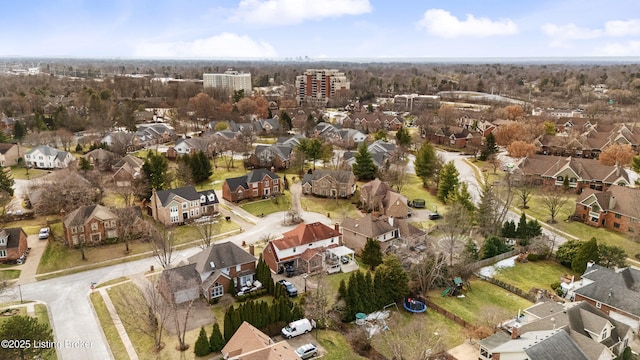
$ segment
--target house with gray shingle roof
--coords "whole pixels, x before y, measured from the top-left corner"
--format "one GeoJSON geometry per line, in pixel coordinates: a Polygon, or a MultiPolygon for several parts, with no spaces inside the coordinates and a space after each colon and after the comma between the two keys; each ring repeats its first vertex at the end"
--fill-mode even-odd
{"type": "Polygon", "coordinates": [[[3,263],[7,262],[12,263],[22,257],[25,253],[28,247],[27,236],[23,229],[19,226],[14,228],[6,228],[0,229],[0,262],[3,263]]]}
{"type": "Polygon", "coordinates": [[[375,217],[371,214],[368,214],[360,219],[345,218],[340,225],[340,230],[343,234],[344,244],[352,249],[357,253],[361,252],[369,238],[379,241],[383,251],[395,241],[399,239],[400,235],[398,226],[394,222],[393,217],[375,217]]]}
{"type": "Polygon", "coordinates": [[[282,188],[280,182],[280,177],[276,174],[266,169],[256,169],[243,176],[226,179],[222,187],[222,198],[231,202],[238,202],[245,199],[263,198],[281,193],[282,188]]]}
{"type": "Polygon", "coordinates": [[[307,195],[311,194],[316,196],[325,197],[334,197],[347,198],[352,196],[356,190],[356,180],[352,171],[338,170],[316,170],[311,174],[305,174],[301,182],[303,194],[307,195]]]}
{"type": "Polygon", "coordinates": [[[261,168],[273,168],[280,170],[288,168],[291,163],[291,156],[293,152],[292,146],[272,144],[273,145],[257,145],[253,154],[250,155],[248,161],[251,166],[261,168]]]}
{"type": "Polygon", "coordinates": [[[199,218],[203,216],[211,216],[217,214],[219,201],[215,192],[213,189],[209,190],[197,191],[193,185],[174,189],[157,191],[154,189],[152,193],[150,206],[152,213],[152,217],[165,225],[179,224],[187,222],[192,219],[199,218]]]}
{"type": "Polygon", "coordinates": [[[173,304],[180,304],[191,301],[196,300],[200,297],[200,289],[201,281],[198,272],[195,270],[196,264],[189,264],[163,270],[156,285],[159,292],[167,301],[173,304]]]}
{"type": "Polygon", "coordinates": [[[388,183],[383,182],[376,178],[366,184],[361,186],[360,193],[360,200],[366,210],[375,212],[396,218],[405,218],[409,216],[410,211],[406,197],[394,191],[388,183]]]}
{"type": "Polygon", "coordinates": [[[208,300],[214,299],[220,297],[232,289],[239,289],[249,283],[253,283],[255,279],[255,275],[256,257],[251,254],[232,242],[221,242],[213,244],[199,253],[190,257],[187,261],[194,266],[195,271],[199,274],[201,282],[200,290],[204,297],[208,300]]]}
{"type": "Polygon", "coordinates": [[[59,169],[69,167],[67,166],[76,159],[68,152],[56,149],[49,146],[41,145],[34,148],[25,154],[25,163],[35,168],[48,169],[59,169]]]}

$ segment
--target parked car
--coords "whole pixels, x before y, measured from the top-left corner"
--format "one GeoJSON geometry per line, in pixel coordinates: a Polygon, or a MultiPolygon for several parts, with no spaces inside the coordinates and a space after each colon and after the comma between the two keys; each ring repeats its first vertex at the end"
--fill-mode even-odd
{"type": "Polygon", "coordinates": [[[317,355],[318,351],[317,346],[311,343],[309,343],[299,347],[295,350],[296,354],[302,359],[308,359],[312,357],[317,355]]]}
{"type": "Polygon", "coordinates": [[[282,328],[281,332],[283,336],[287,339],[310,332],[315,326],[315,321],[304,318],[303,319],[297,320],[289,323],[286,327],[282,328]]]}
{"type": "Polygon", "coordinates": [[[437,213],[432,213],[430,214],[429,215],[429,220],[436,220],[441,218],[441,215],[437,213]]]}
{"type": "Polygon", "coordinates": [[[50,229],[49,227],[45,227],[40,229],[38,237],[42,240],[43,239],[48,239],[50,234],[50,229]]]}
{"type": "Polygon", "coordinates": [[[277,281],[284,286],[288,296],[290,297],[294,297],[297,296],[298,292],[296,287],[291,283],[290,282],[283,279],[281,280],[277,281]]]}

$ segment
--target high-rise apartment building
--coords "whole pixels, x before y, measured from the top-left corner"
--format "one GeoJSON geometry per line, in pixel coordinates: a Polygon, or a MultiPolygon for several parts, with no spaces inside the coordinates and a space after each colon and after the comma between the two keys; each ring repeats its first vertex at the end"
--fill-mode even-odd
{"type": "Polygon", "coordinates": [[[203,84],[204,88],[215,88],[228,89],[233,91],[244,90],[245,95],[250,95],[252,90],[251,73],[241,73],[230,69],[221,74],[203,74],[203,84]]]}
{"type": "Polygon", "coordinates": [[[350,89],[350,83],[345,75],[338,70],[332,69],[307,69],[303,75],[296,76],[296,84],[297,100],[300,105],[306,103],[325,106],[329,99],[335,96],[337,92],[348,90],[350,89]]]}

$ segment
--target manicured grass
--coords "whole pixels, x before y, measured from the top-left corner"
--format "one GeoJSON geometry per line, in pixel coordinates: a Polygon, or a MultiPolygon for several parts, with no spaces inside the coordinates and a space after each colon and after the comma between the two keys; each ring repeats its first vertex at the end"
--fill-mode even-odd
{"type": "Polygon", "coordinates": [[[317,212],[325,215],[328,214],[330,218],[334,219],[338,221],[346,217],[357,218],[362,217],[362,214],[351,201],[350,199],[338,199],[337,202],[335,198],[321,198],[310,195],[301,195],[301,204],[303,211],[317,212]]]}
{"type": "Polygon", "coordinates": [[[430,300],[436,304],[459,316],[466,321],[474,324],[478,324],[482,321],[487,305],[496,306],[506,310],[511,314],[516,314],[519,309],[523,309],[532,305],[532,303],[509,292],[495,285],[479,280],[471,280],[471,286],[472,290],[463,292],[465,298],[460,298],[448,296],[444,297],[441,296],[443,289],[432,290],[429,294],[430,300]]]}
{"type": "Polygon", "coordinates": [[[21,271],[19,270],[1,270],[0,273],[0,281],[17,279],[20,275],[21,271]]]}
{"type": "MultiPolygon", "coordinates": [[[[13,315],[27,315],[26,307],[19,307],[18,309],[17,307],[17,312],[13,315]]],[[[8,316],[0,315],[0,328],[4,322],[11,317],[8,316]]],[[[7,310],[2,310],[0,313],[1,313],[7,310]]]]}
{"type": "Polygon", "coordinates": [[[111,350],[116,360],[125,360],[129,359],[127,352],[110,315],[107,309],[103,299],[100,293],[96,291],[90,294],[91,301],[111,350]]]}
{"type": "Polygon", "coordinates": [[[47,174],[48,172],[47,170],[37,169],[33,169],[33,168],[28,170],[28,176],[27,173],[27,169],[23,167],[13,166],[11,169],[11,174],[13,179],[34,179],[47,174]]]}
{"type": "Polygon", "coordinates": [[[40,323],[42,323],[50,326],[49,318],[48,315],[48,311],[46,305],[40,304],[35,304],[34,306],[36,317],[40,323]]]}
{"type": "Polygon", "coordinates": [[[284,195],[273,198],[253,201],[246,203],[240,205],[244,210],[256,216],[260,216],[262,214],[267,215],[276,212],[287,211],[291,209],[291,198],[290,193],[286,192],[284,195]]]}
{"type": "Polygon", "coordinates": [[[360,356],[354,352],[343,335],[337,332],[329,330],[319,330],[317,333],[317,339],[320,344],[328,353],[321,358],[327,360],[360,359],[367,359],[360,356]]]}
{"type": "Polygon", "coordinates": [[[214,189],[218,190],[222,189],[222,185],[227,178],[233,178],[241,176],[246,175],[249,171],[243,168],[241,160],[235,160],[234,162],[235,168],[230,168],[228,171],[225,165],[225,158],[220,158],[216,160],[217,162],[217,168],[213,168],[213,174],[209,179],[206,185],[202,184],[209,190],[212,185],[214,189]]]}
{"type": "Polygon", "coordinates": [[[114,279],[112,279],[103,283],[98,284],[96,287],[97,288],[103,287],[120,283],[124,282],[129,280],[129,278],[124,276],[123,277],[119,277],[114,279]]]}
{"type": "Polygon", "coordinates": [[[445,208],[444,207],[443,203],[438,200],[436,196],[432,195],[428,190],[422,186],[422,181],[417,175],[413,174],[406,174],[405,184],[400,192],[403,195],[410,201],[417,199],[424,199],[426,203],[426,208],[430,210],[435,211],[436,206],[438,208],[438,212],[442,213],[441,208],[445,208]]]}
{"type": "Polygon", "coordinates": [[[506,267],[499,269],[493,277],[499,280],[512,285],[528,293],[533,287],[552,290],[550,284],[559,281],[561,275],[566,274],[575,275],[578,277],[571,269],[565,267],[554,261],[549,260],[523,263],[518,262],[512,267],[506,267]]]}

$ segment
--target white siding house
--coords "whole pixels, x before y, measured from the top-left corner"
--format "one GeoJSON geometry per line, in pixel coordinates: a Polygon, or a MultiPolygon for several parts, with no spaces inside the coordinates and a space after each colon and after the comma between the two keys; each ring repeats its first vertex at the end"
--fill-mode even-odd
{"type": "Polygon", "coordinates": [[[70,153],[53,148],[48,146],[40,145],[25,154],[25,163],[35,168],[50,169],[55,169],[66,168],[75,159],[70,153]]]}

